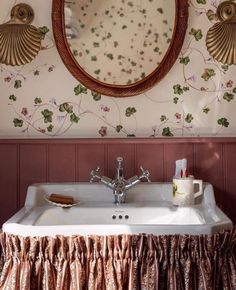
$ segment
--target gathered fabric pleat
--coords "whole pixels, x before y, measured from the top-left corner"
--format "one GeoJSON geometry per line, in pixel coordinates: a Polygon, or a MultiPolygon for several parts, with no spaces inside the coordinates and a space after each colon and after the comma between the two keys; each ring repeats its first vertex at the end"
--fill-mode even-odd
{"type": "Polygon", "coordinates": [[[0,232],[0,290],[7,290],[19,289],[24,290],[35,289],[52,290],[127,290],[210,290],[231,290],[236,289],[236,261],[235,257],[236,229],[230,231],[226,231],[212,235],[200,235],[196,236],[186,235],[166,235],[158,236],[141,234],[135,235],[89,236],[74,236],[68,237],[64,236],[48,237],[22,237],[0,232]]]}

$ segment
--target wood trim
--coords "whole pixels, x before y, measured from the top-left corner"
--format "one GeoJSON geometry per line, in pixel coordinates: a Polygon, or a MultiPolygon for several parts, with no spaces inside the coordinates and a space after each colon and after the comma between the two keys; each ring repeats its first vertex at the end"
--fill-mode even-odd
{"type": "Polygon", "coordinates": [[[181,50],[187,28],[188,20],[188,0],[175,0],[176,6],[176,16],[174,32],[171,44],[160,65],[150,74],[142,80],[134,84],[121,86],[103,83],[98,81],[85,72],[76,61],[70,50],[66,39],[64,19],[64,6],[65,0],[53,0],[52,7],[52,22],[54,37],[58,51],[65,65],[72,75],[84,85],[91,90],[108,96],[119,97],[127,97],[141,94],[154,86],[168,73],[175,62],[181,50]]]}
{"type": "Polygon", "coordinates": [[[64,139],[60,138],[46,139],[36,139],[38,138],[30,139],[0,139],[0,144],[16,144],[14,143],[21,144],[88,144],[86,143],[93,144],[115,144],[119,143],[126,144],[162,144],[185,143],[194,143],[192,144],[201,143],[236,143],[236,137],[165,137],[159,138],[68,138],[64,139]]]}

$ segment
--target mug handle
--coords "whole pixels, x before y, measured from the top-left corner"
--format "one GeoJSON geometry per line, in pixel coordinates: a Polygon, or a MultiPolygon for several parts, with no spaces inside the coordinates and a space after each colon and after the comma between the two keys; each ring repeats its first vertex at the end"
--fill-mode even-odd
{"type": "Polygon", "coordinates": [[[199,186],[199,191],[195,193],[194,194],[194,198],[195,198],[203,194],[203,181],[198,179],[194,179],[196,180],[193,180],[193,184],[198,184],[199,186]]]}

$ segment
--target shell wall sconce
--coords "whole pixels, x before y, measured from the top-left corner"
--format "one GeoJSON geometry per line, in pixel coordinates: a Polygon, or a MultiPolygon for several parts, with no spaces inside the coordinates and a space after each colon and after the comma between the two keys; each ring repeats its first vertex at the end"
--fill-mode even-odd
{"type": "Polygon", "coordinates": [[[24,65],[32,61],[37,55],[41,47],[42,34],[35,26],[30,25],[34,18],[34,13],[33,9],[28,4],[21,3],[14,6],[11,11],[11,20],[5,23],[0,25],[0,63],[13,66],[17,66],[24,65]]]}
{"type": "Polygon", "coordinates": [[[211,20],[217,20],[220,22],[215,23],[209,30],[206,37],[206,44],[208,51],[214,59],[224,64],[233,65],[231,64],[236,64],[236,3],[229,1],[224,1],[219,5],[215,15],[212,11],[208,11],[208,18],[211,20]]]}

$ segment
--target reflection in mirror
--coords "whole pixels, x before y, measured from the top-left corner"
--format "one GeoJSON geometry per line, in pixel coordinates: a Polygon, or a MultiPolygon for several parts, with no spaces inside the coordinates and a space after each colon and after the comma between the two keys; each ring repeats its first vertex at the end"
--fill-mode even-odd
{"type": "Polygon", "coordinates": [[[109,84],[118,85],[128,85],[133,84],[143,79],[152,73],[160,64],[164,58],[170,46],[172,37],[174,31],[176,14],[175,8],[176,4],[174,0],[140,0],[136,1],[132,0],[104,0],[100,1],[94,0],[77,0],[75,1],[66,1],[64,9],[66,33],[67,42],[70,48],[71,52],[81,68],[88,74],[99,81],[109,84]]]}

